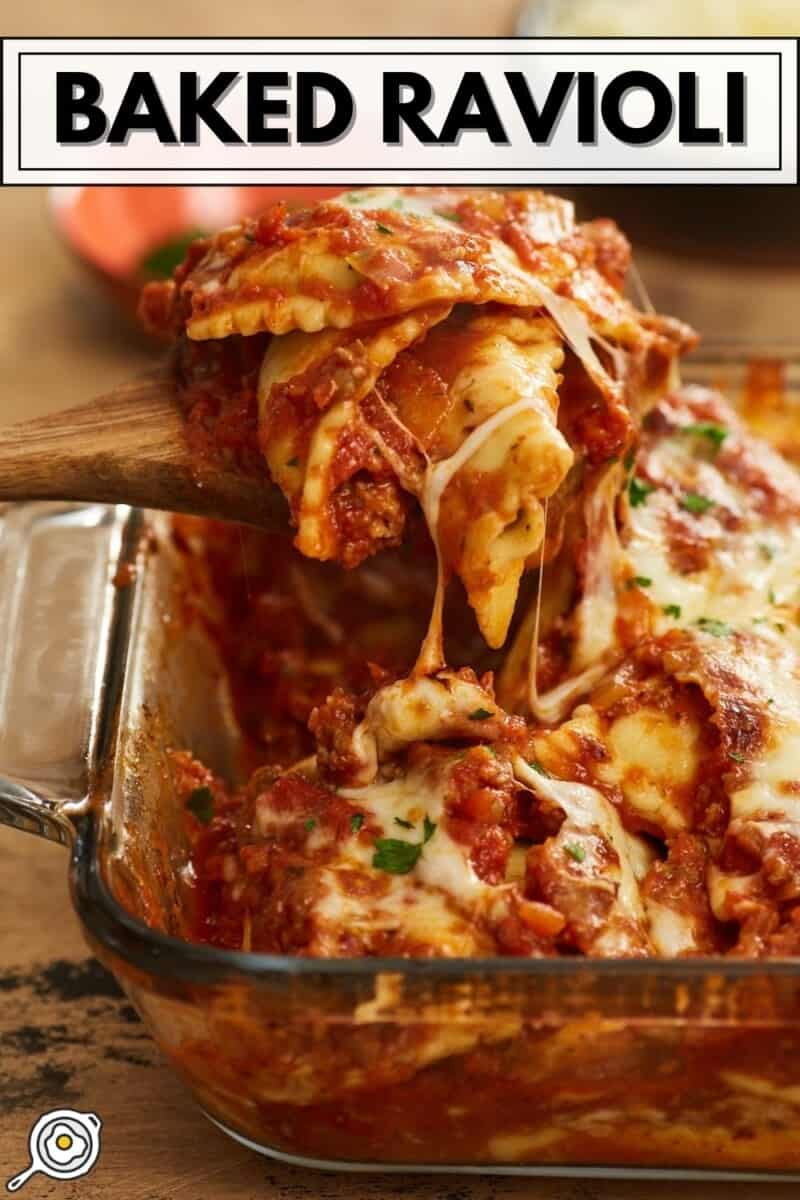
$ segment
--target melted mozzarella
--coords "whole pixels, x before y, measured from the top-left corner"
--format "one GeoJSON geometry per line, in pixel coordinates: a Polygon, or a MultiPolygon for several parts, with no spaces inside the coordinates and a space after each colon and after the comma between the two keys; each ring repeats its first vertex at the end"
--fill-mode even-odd
{"type": "Polygon", "coordinates": [[[478,726],[474,717],[475,712],[485,712],[489,721],[497,714],[497,706],[489,693],[477,683],[460,677],[456,673],[444,671],[433,677],[415,677],[404,679],[380,689],[369,703],[364,724],[373,732],[379,760],[415,742],[437,740],[466,733],[473,737],[478,726]]]}
{"type": "Polygon", "coordinates": [[[615,625],[618,610],[617,593],[620,572],[621,554],[615,518],[615,506],[621,478],[619,467],[615,465],[608,470],[595,490],[589,495],[586,506],[586,529],[587,559],[585,569],[585,596],[576,615],[577,645],[573,655],[573,664],[578,671],[585,670],[605,658],[616,642],[615,625]]]}
{"type": "Polygon", "coordinates": [[[689,828],[692,814],[681,805],[679,797],[682,790],[687,791],[696,779],[700,761],[700,728],[693,723],[676,721],[673,713],[642,707],[612,722],[605,737],[605,744],[610,756],[608,761],[598,764],[596,775],[605,782],[619,784],[629,811],[658,827],[666,836],[689,828]]]}
{"type": "Polygon", "coordinates": [[[521,757],[514,761],[515,775],[531,789],[565,811],[566,819],[558,837],[574,833],[599,833],[615,851],[618,859],[618,867],[611,874],[605,864],[598,868],[598,875],[610,875],[616,884],[614,898],[605,928],[593,944],[593,951],[605,956],[629,952],[631,948],[646,947],[646,919],[638,884],[648,855],[645,842],[625,830],[613,805],[595,788],[579,783],[560,780],[545,776],[534,770],[521,757]]]}
{"type": "Polygon", "coordinates": [[[347,930],[357,936],[373,937],[379,933],[401,933],[403,939],[433,950],[439,955],[449,957],[472,957],[488,949],[489,945],[476,928],[449,900],[445,890],[436,886],[421,886],[420,879],[407,876],[393,876],[389,878],[386,891],[378,897],[353,894],[352,881],[353,866],[346,862],[339,866],[325,869],[319,874],[323,893],[316,907],[316,917],[334,929],[347,930]]]}
{"type": "Polygon", "coordinates": [[[416,674],[379,689],[369,703],[364,718],[353,732],[351,748],[359,765],[353,781],[361,786],[371,783],[376,776],[379,764],[387,758],[415,743],[462,736],[473,738],[479,728],[489,734],[495,727],[497,707],[492,696],[477,683],[449,671],[442,671],[432,677],[416,674]],[[475,718],[476,712],[486,712],[486,718],[478,725],[475,718]]]}
{"type": "Polygon", "coordinates": [[[602,677],[616,648],[616,620],[618,612],[618,583],[624,562],[615,521],[615,506],[621,478],[619,469],[615,464],[605,474],[585,500],[586,552],[584,592],[574,614],[576,636],[569,677],[545,694],[539,695],[536,676],[537,648],[535,637],[530,643],[528,676],[528,705],[533,716],[543,724],[554,724],[568,716],[577,700],[586,694],[602,677]]]}
{"type": "MultiPolygon", "coordinates": [[[[418,671],[431,672],[443,667],[442,608],[447,568],[454,568],[463,581],[483,635],[492,647],[503,644],[514,608],[521,575],[530,556],[541,546],[546,529],[542,505],[563,481],[573,461],[572,452],[556,426],[558,373],[564,353],[550,323],[540,318],[525,319],[501,314],[488,317],[478,315],[460,328],[457,338],[469,340],[466,360],[448,385],[448,414],[442,436],[456,446],[450,454],[428,464],[419,498],[437,553],[437,590],[430,626],[418,661],[418,671]],[[445,563],[441,540],[442,507],[459,503],[454,511],[464,528],[456,561],[445,563]],[[465,489],[474,488],[474,497],[467,502],[446,492],[456,476],[464,472],[465,489]],[[494,500],[490,506],[480,501],[481,493],[488,489],[494,500]]],[[[402,408],[402,394],[396,398],[402,408]]]]}
{"type": "MultiPolygon", "coordinates": [[[[653,606],[657,633],[676,624],[691,625],[707,617],[743,628],[788,624],[787,633],[797,639],[796,618],[800,612],[797,580],[800,575],[800,519],[790,511],[773,514],[761,507],[757,478],[751,486],[746,473],[739,479],[736,468],[756,444],[742,431],[731,411],[723,453],[710,453],[706,439],[684,432],[704,415],[694,410],[694,389],[686,389],[666,411],[680,424],[656,437],[643,455],[648,477],[656,482],[656,489],[635,507],[627,506],[624,519],[625,546],[632,574],[651,580],[646,593],[653,606]],[[681,557],[679,536],[674,531],[678,521],[699,543],[698,561],[681,557]],[[683,505],[686,496],[699,496],[711,503],[707,510],[688,514],[683,505]],[[681,608],[679,619],[663,611],[669,605],[681,608]]],[[[759,461],[777,481],[788,468],[777,455],[767,456],[759,445],[759,461]]]]}
{"type": "Polygon", "coordinates": [[[399,876],[387,876],[387,890],[379,897],[352,895],[348,883],[347,869],[371,870],[375,846],[355,837],[342,844],[340,864],[325,873],[326,892],[319,913],[336,927],[365,932],[400,930],[404,939],[416,940],[449,957],[491,953],[492,941],[484,929],[483,918],[492,915],[499,900],[502,904],[509,892],[507,884],[494,887],[483,882],[474,871],[466,847],[454,840],[446,830],[445,800],[449,770],[458,758],[454,755],[448,759],[439,758],[422,769],[412,768],[392,779],[379,779],[364,787],[339,789],[340,794],[359,807],[379,829],[379,837],[419,844],[423,841],[426,818],[436,826],[410,872],[399,876]],[[412,823],[412,830],[398,824],[396,818],[412,823]]]}
{"type": "Polygon", "coordinates": [[[695,951],[697,946],[693,925],[690,917],[647,896],[645,900],[645,908],[648,922],[650,938],[658,954],[664,957],[676,957],[695,951]]]}
{"type": "Polygon", "coordinates": [[[794,616],[798,597],[797,581],[800,576],[800,523],[783,526],[767,521],[754,521],[750,527],[726,538],[711,517],[695,518],[708,529],[714,544],[709,565],[701,571],[684,574],[670,558],[663,531],[663,523],[672,507],[668,500],[653,494],[631,517],[633,535],[626,547],[633,573],[653,581],[648,587],[648,596],[656,608],[656,627],[660,632],[675,624],[690,625],[707,616],[741,627],[783,623],[794,616]],[[664,613],[664,609],[674,604],[681,608],[679,620],[664,613]]]}
{"type": "MultiPolygon", "coordinates": [[[[412,842],[421,841],[425,815],[438,826],[436,831],[425,845],[413,871],[414,878],[427,886],[441,889],[458,902],[471,905],[494,894],[496,889],[482,882],[475,873],[463,848],[451,838],[443,827],[446,774],[435,778],[430,771],[412,771],[398,779],[355,789],[340,789],[340,793],[371,815],[382,829],[381,836],[412,842]],[[397,825],[395,817],[411,821],[415,827],[413,832],[397,825]]],[[[372,847],[358,847],[363,860],[371,862],[372,847]]]]}
{"type": "MultiPolygon", "coordinates": [[[[611,379],[597,356],[592,343],[596,335],[582,310],[572,301],[555,293],[539,280],[534,280],[539,302],[557,324],[569,346],[580,360],[590,377],[604,390],[619,392],[620,384],[611,379]]],[[[618,350],[600,338],[604,347],[615,359],[619,375],[623,369],[623,358],[618,350]]]]}
{"type": "Polygon", "coordinates": [[[441,499],[445,490],[455,475],[492,437],[497,430],[523,412],[540,414],[540,407],[534,400],[523,398],[493,414],[471,433],[455,453],[448,458],[431,465],[427,471],[422,496],[422,506],[431,530],[438,529],[441,499]]]}
{"type": "Polygon", "coordinates": [[[800,821],[800,799],[797,792],[800,757],[800,658],[786,638],[772,633],[717,637],[695,632],[690,643],[697,646],[693,661],[677,654],[673,669],[677,678],[700,686],[712,708],[717,710],[717,723],[729,744],[735,745],[740,722],[747,720],[746,710],[753,710],[759,719],[759,726],[736,759],[741,767],[730,790],[731,820],[768,819],[777,815],[800,821]]]}

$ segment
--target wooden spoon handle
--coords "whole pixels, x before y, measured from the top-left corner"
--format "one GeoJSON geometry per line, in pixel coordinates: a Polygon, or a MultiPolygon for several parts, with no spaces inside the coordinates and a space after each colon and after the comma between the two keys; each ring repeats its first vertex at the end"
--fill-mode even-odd
{"type": "Polygon", "coordinates": [[[169,371],[162,369],[137,378],[86,404],[0,430],[0,500],[51,499],[118,503],[233,519],[256,525],[287,525],[287,509],[275,487],[233,469],[197,462],[184,437],[183,423],[169,371]]]}

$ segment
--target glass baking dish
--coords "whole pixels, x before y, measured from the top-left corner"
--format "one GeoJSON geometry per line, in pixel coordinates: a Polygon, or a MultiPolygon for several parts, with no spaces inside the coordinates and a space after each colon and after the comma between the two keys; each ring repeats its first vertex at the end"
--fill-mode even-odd
{"type": "MultiPolygon", "coordinates": [[[[198,624],[186,621],[186,581],[168,535],[168,519],[118,507],[30,504],[0,510],[0,622],[5,632],[0,675],[0,821],[70,844],[73,901],[91,947],[122,984],[161,1048],[212,1121],[252,1148],[294,1162],[330,1168],[675,1178],[800,1179],[800,962],[709,960],[312,960],[224,951],[183,941],[187,888],[182,822],[169,777],[168,749],[192,746],[218,771],[235,774],[239,748],[221,664],[198,624]]],[[[800,360],[780,351],[720,348],[688,362],[686,377],[740,392],[754,369],[774,381],[776,396],[795,398],[800,387],[800,360]]]]}

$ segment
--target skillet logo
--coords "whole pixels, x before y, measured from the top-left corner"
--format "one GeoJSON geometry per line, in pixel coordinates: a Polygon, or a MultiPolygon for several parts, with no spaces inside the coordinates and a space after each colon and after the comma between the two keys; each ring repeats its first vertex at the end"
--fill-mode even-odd
{"type": "Polygon", "coordinates": [[[6,1182],[6,1188],[9,1193],[17,1192],[34,1174],[41,1173],[54,1180],[71,1180],[88,1174],[94,1166],[100,1154],[100,1134],[102,1122],[95,1113],[82,1113],[69,1109],[59,1109],[43,1114],[32,1127],[29,1136],[29,1166],[6,1182]]]}
{"type": "Polygon", "coordinates": [[[3,44],[3,181],[13,183],[149,182],[433,183],[722,182],[797,182],[797,42],[793,39],[372,39],[368,40],[104,39],[6,39],[3,44]]]}

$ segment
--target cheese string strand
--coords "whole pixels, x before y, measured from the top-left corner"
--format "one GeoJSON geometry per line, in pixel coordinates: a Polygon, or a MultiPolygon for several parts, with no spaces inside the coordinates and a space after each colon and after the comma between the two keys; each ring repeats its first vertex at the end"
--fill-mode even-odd
{"type": "MultiPolygon", "coordinates": [[[[588,562],[601,570],[588,583],[588,590],[578,602],[575,612],[577,627],[577,640],[572,652],[573,668],[579,672],[568,677],[541,697],[537,691],[534,666],[533,677],[529,674],[528,701],[532,715],[543,724],[554,724],[564,719],[576,701],[596,684],[608,670],[616,655],[615,626],[617,607],[616,581],[622,568],[623,553],[619,542],[614,515],[614,506],[619,489],[620,465],[615,463],[608,469],[589,495],[585,510],[589,544],[593,550],[588,562]]],[[[535,631],[534,644],[539,641],[535,631]]]]}
{"type": "Polygon", "coordinates": [[[543,594],[543,582],[545,551],[547,536],[549,509],[549,496],[544,502],[544,528],[540,552],[536,607],[531,649],[529,657],[528,686],[529,706],[534,712],[538,699],[538,685],[537,681],[538,667],[538,653],[541,613],[543,594]]]}
{"type": "Polygon", "coordinates": [[[638,302],[643,310],[649,314],[654,314],[656,310],[652,302],[643,279],[639,271],[635,260],[631,259],[629,270],[629,275],[633,289],[636,293],[638,302]]]}
{"type": "Polygon", "coordinates": [[[437,560],[437,580],[435,598],[428,629],[413,671],[415,675],[433,674],[445,667],[443,639],[443,609],[446,580],[438,529],[442,496],[456,474],[495,432],[522,412],[531,411],[541,415],[541,406],[528,396],[497,411],[475,428],[453,455],[434,464],[428,461],[420,501],[435,548],[437,560]]]}

